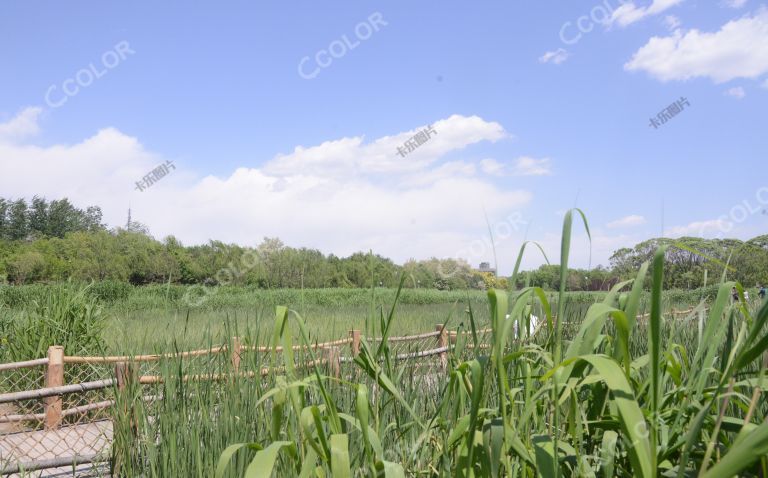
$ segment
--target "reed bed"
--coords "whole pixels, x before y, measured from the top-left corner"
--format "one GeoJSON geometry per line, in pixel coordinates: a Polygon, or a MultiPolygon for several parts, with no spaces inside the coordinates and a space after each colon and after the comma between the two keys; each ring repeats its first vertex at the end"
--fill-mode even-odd
{"type": "MultiPolygon", "coordinates": [[[[398,362],[387,339],[398,326],[400,290],[396,291],[387,310],[372,303],[362,325],[364,335],[380,339],[362,342],[358,355],[342,362],[340,371],[332,370],[310,349],[297,358],[291,345],[314,343],[304,314],[278,305],[270,326],[246,340],[272,346],[275,353],[247,354],[241,366],[255,371],[268,367],[276,371],[257,379],[232,374],[231,362],[224,357],[207,363],[207,373],[230,377],[224,380],[184,381],[184,367],[178,360],[159,364],[162,378],[149,394],[161,399],[146,402],[147,388],[135,380],[118,395],[112,470],[116,476],[315,477],[402,477],[406,476],[513,477],[687,477],[766,476],[768,471],[768,401],[764,396],[768,342],[768,305],[745,302],[740,284],[721,282],[713,298],[702,297],[684,317],[672,318],[661,289],[664,271],[662,249],[651,264],[643,264],[635,279],[619,284],[595,302],[569,302],[564,288],[555,297],[538,288],[487,292],[487,323],[479,322],[477,305],[471,301],[442,322],[460,337],[443,362],[430,358],[398,362]],[[533,337],[526,332],[532,312],[544,324],[533,337]],[[491,330],[486,347],[480,347],[478,331],[487,325],[491,330]],[[317,364],[309,369],[295,366],[304,359],[317,364]],[[742,294],[741,301],[731,301],[732,286],[742,294]]],[[[562,274],[566,274],[573,216],[584,218],[577,209],[566,214],[562,242],[562,274]]]]}

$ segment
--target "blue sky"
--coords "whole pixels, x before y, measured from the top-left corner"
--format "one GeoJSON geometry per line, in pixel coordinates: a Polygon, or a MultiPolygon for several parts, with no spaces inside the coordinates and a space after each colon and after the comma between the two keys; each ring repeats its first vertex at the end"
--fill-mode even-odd
{"type": "MultiPolygon", "coordinates": [[[[508,270],[523,239],[539,240],[556,262],[562,211],[575,205],[585,210],[594,234],[591,251],[581,235],[572,259],[577,266],[607,264],[611,251],[660,234],[750,237],[766,232],[768,198],[766,113],[768,109],[768,7],[758,0],[539,1],[509,2],[201,2],[44,4],[36,1],[9,1],[0,6],[0,53],[5,87],[0,90],[0,196],[68,196],[78,205],[100,204],[110,225],[123,224],[128,204],[156,237],[174,234],[188,244],[214,238],[253,246],[265,236],[280,236],[287,244],[343,254],[371,248],[398,261],[433,256],[463,257],[473,263],[492,259],[484,213],[496,232],[499,267],[508,270]],[[177,169],[145,191],[136,191],[135,182],[166,160],[177,169]],[[396,149],[430,123],[437,135],[403,158],[396,149]],[[682,97],[691,104],[656,129],[649,121],[682,97]]],[[[533,254],[526,264],[541,262],[533,254]]]]}

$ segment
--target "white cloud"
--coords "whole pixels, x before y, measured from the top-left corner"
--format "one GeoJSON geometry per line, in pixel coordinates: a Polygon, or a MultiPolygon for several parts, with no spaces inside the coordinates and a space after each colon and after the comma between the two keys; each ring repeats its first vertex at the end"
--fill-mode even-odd
{"type": "MultiPolygon", "coordinates": [[[[135,219],[146,224],[157,238],[172,234],[190,245],[215,239],[247,245],[257,244],[265,236],[280,236],[289,245],[313,247],[340,255],[370,249],[401,262],[411,257],[449,256],[487,233],[483,210],[491,217],[504,217],[530,203],[533,194],[525,190],[501,187],[477,172],[479,164],[465,160],[442,161],[442,157],[477,142],[491,142],[509,136],[500,125],[480,118],[455,115],[434,123],[436,135],[404,159],[397,155],[396,146],[414,134],[410,131],[365,142],[360,138],[344,138],[294,150],[291,154],[278,155],[260,166],[242,167],[223,177],[195,175],[190,166],[174,160],[176,170],[144,192],[135,191],[135,182],[167,158],[147,150],[137,139],[109,127],[78,143],[44,146],[18,144],[0,136],[0,189],[3,197],[29,197],[35,193],[50,198],[69,197],[77,206],[102,205],[106,221],[111,225],[124,225],[129,202],[135,219]]],[[[18,118],[0,125],[0,131],[36,131],[36,127],[10,127],[22,123],[18,118]]]]}
{"type": "Polygon", "coordinates": [[[743,7],[747,2],[747,0],[723,0],[722,4],[727,7],[730,8],[738,9],[743,7]]]}
{"type": "Polygon", "coordinates": [[[560,64],[567,60],[570,54],[563,48],[559,48],[556,50],[547,52],[539,58],[539,63],[547,63],[551,62],[556,65],[560,64]]]}
{"type": "Polygon", "coordinates": [[[669,30],[673,31],[679,28],[681,24],[681,23],[678,17],[674,15],[667,15],[664,19],[664,23],[669,30]]]}
{"type": "Polygon", "coordinates": [[[708,220],[692,222],[686,225],[680,226],[675,226],[670,228],[665,231],[665,236],[676,237],[690,236],[701,237],[707,237],[719,234],[729,230],[734,226],[729,221],[722,219],[711,219],[713,220],[708,220]]]}
{"type": "Polygon", "coordinates": [[[617,228],[633,227],[645,224],[647,222],[646,218],[640,215],[630,215],[613,221],[608,223],[607,227],[612,229],[617,228]]]}
{"type": "Polygon", "coordinates": [[[480,167],[483,172],[490,175],[498,176],[502,176],[506,174],[505,172],[506,168],[504,164],[494,159],[488,158],[490,159],[484,159],[480,161],[480,167]]]}
{"type": "Polygon", "coordinates": [[[509,136],[500,124],[493,122],[487,122],[476,116],[467,117],[458,115],[453,115],[446,119],[435,122],[432,126],[436,134],[431,135],[430,139],[405,157],[398,155],[397,148],[402,147],[404,143],[423,128],[422,127],[392,136],[385,136],[366,144],[363,137],[354,137],[324,142],[317,146],[305,147],[297,146],[291,154],[279,155],[265,165],[264,172],[278,176],[299,174],[335,178],[366,174],[379,174],[406,173],[420,171],[436,162],[445,154],[482,141],[496,141],[509,136]]]}
{"type": "Polygon", "coordinates": [[[659,14],[683,2],[685,0],[653,0],[650,4],[644,7],[639,7],[632,1],[624,3],[613,11],[612,15],[608,23],[611,24],[617,24],[622,27],[626,27],[647,17],[659,14]]]}
{"type": "Polygon", "coordinates": [[[624,67],[627,71],[645,71],[653,77],[664,82],[672,80],[685,80],[698,77],[709,77],[718,84],[737,78],[756,78],[768,72],[768,10],[763,8],[753,15],[728,22],[718,31],[713,33],[701,32],[695,29],[691,30],[684,34],[679,30],[667,37],[653,37],[634,54],[632,58],[624,67]]]}
{"type": "Polygon", "coordinates": [[[524,156],[517,159],[513,168],[513,174],[521,176],[532,176],[547,175],[551,174],[550,158],[540,158],[540,159],[524,156]]]}
{"type": "Polygon", "coordinates": [[[738,99],[743,99],[746,95],[746,93],[743,87],[735,87],[728,89],[725,93],[725,95],[728,96],[738,99]]]}
{"type": "Polygon", "coordinates": [[[0,123],[0,141],[15,142],[37,134],[39,131],[38,120],[39,116],[42,112],[42,108],[38,107],[29,107],[24,109],[16,116],[10,120],[4,123],[0,123]]]}
{"type": "Polygon", "coordinates": [[[524,156],[515,159],[513,163],[508,165],[494,159],[484,159],[480,161],[480,170],[486,174],[496,176],[534,176],[547,175],[551,174],[551,162],[549,158],[540,158],[540,159],[524,156]]]}

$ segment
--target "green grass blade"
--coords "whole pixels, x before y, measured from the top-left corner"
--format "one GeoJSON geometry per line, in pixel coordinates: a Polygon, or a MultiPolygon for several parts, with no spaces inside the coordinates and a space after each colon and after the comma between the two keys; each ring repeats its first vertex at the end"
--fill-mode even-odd
{"type": "Polygon", "coordinates": [[[377,469],[379,473],[379,476],[383,476],[383,478],[405,478],[405,472],[401,464],[387,461],[382,461],[377,464],[377,469]]]}
{"type": "Polygon", "coordinates": [[[768,422],[765,422],[750,432],[739,442],[735,444],[719,462],[704,474],[704,478],[714,478],[736,476],[741,472],[752,465],[759,459],[768,454],[768,422]]]}
{"type": "Polygon", "coordinates": [[[657,458],[656,449],[658,441],[658,414],[660,406],[661,380],[661,364],[663,359],[661,349],[662,302],[663,272],[666,251],[666,247],[661,247],[656,252],[654,257],[652,275],[651,314],[649,328],[649,350],[651,371],[650,402],[650,414],[651,418],[650,431],[650,445],[653,452],[651,457],[654,474],[657,467],[657,458]]]}
{"type": "Polygon", "coordinates": [[[239,451],[244,448],[251,448],[249,449],[261,450],[260,446],[254,443],[239,443],[228,446],[222,453],[218,461],[214,476],[217,478],[223,478],[227,468],[233,456],[239,451]]]}
{"type": "Polygon", "coordinates": [[[651,448],[646,433],[648,427],[642,412],[637,402],[632,388],[626,378],[621,367],[609,357],[602,355],[588,355],[579,357],[578,360],[586,361],[595,368],[600,378],[608,387],[611,391],[616,408],[619,415],[619,422],[628,444],[628,453],[636,476],[643,478],[651,478],[656,476],[653,464],[651,448]]]}
{"type": "Polygon", "coordinates": [[[270,478],[273,472],[280,451],[284,451],[294,458],[296,457],[296,447],[293,442],[283,441],[274,442],[264,449],[256,453],[256,454],[246,470],[244,478],[270,478]]]}
{"type": "Polygon", "coordinates": [[[538,475],[544,478],[552,478],[557,476],[559,467],[557,458],[555,455],[553,439],[546,435],[538,435],[533,437],[533,443],[535,452],[536,466],[538,475]]]}
{"type": "Polygon", "coordinates": [[[610,477],[614,476],[614,467],[616,455],[616,446],[618,435],[615,431],[607,430],[603,435],[600,451],[600,456],[601,468],[605,477],[610,477]]]}
{"type": "Polygon", "coordinates": [[[350,467],[350,463],[348,437],[346,434],[335,434],[330,436],[331,460],[331,470],[334,478],[351,478],[352,475],[350,467]]]}

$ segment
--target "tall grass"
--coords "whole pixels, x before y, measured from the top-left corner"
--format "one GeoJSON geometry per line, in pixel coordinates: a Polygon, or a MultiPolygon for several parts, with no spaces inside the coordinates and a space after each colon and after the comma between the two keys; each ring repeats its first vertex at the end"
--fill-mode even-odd
{"type": "MultiPolygon", "coordinates": [[[[511,295],[505,291],[488,291],[488,322],[493,329],[490,349],[473,348],[479,326],[473,302],[448,321],[447,328],[470,332],[449,355],[445,371],[428,360],[396,362],[388,343],[362,343],[360,354],[343,367],[342,379],[334,378],[323,365],[301,371],[295,363],[316,358],[313,353],[297,359],[289,345],[313,342],[304,315],[278,306],[268,335],[248,338],[284,348],[282,353],[244,354],[246,371],[268,366],[276,370],[261,380],[234,376],[226,356],[209,363],[207,371],[231,378],[214,381],[184,381],[184,365],[174,362],[163,365],[164,382],[153,393],[163,398],[149,403],[139,398],[148,392],[135,385],[119,397],[123,418],[115,429],[116,476],[302,476],[369,476],[550,477],[765,476],[768,469],[768,403],[764,396],[768,342],[768,306],[753,307],[730,300],[731,283],[719,283],[714,300],[701,304],[687,317],[672,322],[664,316],[662,251],[651,264],[644,264],[634,280],[618,285],[595,303],[569,302],[563,290],[555,303],[541,288],[526,288],[511,295]],[[532,310],[548,325],[540,334],[529,338],[524,332],[532,310]],[[646,278],[651,281],[650,297],[642,291],[646,278]],[[645,310],[650,317],[636,319],[645,310]]],[[[365,331],[386,337],[398,323],[398,290],[389,308],[372,309],[365,317],[365,331]]],[[[570,213],[564,227],[562,251],[567,256],[571,226],[570,213]]]]}
{"type": "Polygon", "coordinates": [[[82,355],[103,354],[107,348],[102,334],[106,325],[106,316],[102,307],[88,292],[88,287],[75,286],[70,284],[62,284],[46,287],[36,294],[23,308],[12,310],[7,309],[0,312],[0,359],[7,362],[20,361],[45,357],[50,345],[62,345],[67,355],[82,355]]]}

